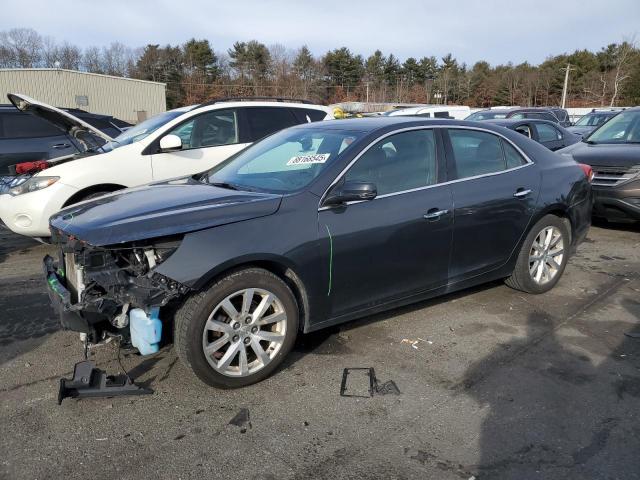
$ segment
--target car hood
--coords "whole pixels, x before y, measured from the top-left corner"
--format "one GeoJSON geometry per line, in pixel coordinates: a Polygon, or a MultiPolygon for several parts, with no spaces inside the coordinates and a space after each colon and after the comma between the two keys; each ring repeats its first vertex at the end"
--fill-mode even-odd
{"type": "Polygon", "coordinates": [[[594,166],[625,166],[627,167],[640,164],[640,144],[589,144],[585,142],[579,142],[556,152],[558,153],[572,156],[576,162],[594,166]]]}
{"type": "Polygon", "coordinates": [[[95,139],[87,138],[87,135],[92,135],[108,142],[113,141],[113,138],[84,121],[60,109],[38,101],[25,95],[13,93],[9,93],[7,96],[9,100],[18,110],[34,115],[47,121],[68,134],[74,137],[88,150],[94,147],[95,139]]]}
{"type": "Polygon", "coordinates": [[[103,246],[180,234],[269,215],[278,211],[282,195],[231,190],[202,183],[192,178],[183,178],[121,191],[81,203],[65,209],[51,217],[50,222],[52,234],[64,233],[95,246],[103,246]]]}

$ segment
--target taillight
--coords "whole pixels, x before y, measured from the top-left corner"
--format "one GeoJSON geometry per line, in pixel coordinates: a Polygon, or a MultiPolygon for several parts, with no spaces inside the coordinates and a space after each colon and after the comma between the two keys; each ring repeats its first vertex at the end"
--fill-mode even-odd
{"type": "Polygon", "coordinates": [[[594,173],[592,167],[589,165],[579,163],[578,165],[583,171],[585,175],[589,182],[593,182],[592,181],[594,177],[594,173]]]}
{"type": "Polygon", "coordinates": [[[47,161],[41,160],[36,161],[20,163],[15,165],[16,174],[23,174],[45,170],[49,166],[47,161]]]}

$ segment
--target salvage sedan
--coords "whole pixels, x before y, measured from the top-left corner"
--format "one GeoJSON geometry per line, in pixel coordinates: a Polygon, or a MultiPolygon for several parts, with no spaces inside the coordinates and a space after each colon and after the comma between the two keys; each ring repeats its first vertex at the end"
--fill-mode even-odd
{"type": "Polygon", "coordinates": [[[309,332],[381,311],[497,279],[505,279],[509,286],[533,294],[545,293],[558,282],[574,249],[586,237],[592,212],[589,168],[552,152],[518,133],[485,123],[393,117],[314,123],[290,128],[266,138],[205,173],[118,192],[65,209],[50,219],[52,239],[60,248],[60,259],[45,258],[45,268],[52,300],[59,309],[64,327],[82,332],[95,344],[116,335],[148,354],[171,336],[180,358],[202,381],[217,387],[241,387],[264,379],[276,369],[291,349],[299,332],[309,332]]]}

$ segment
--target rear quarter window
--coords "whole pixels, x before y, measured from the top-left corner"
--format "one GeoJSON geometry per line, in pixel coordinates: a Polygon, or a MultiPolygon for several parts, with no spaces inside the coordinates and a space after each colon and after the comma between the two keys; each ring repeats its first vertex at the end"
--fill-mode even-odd
{"type": "Polygon", "coordinates": [[[327,113],[323,111],[314,109],[302,108],[291,108],[291,111],[294,115],[299,123],[306,123],[310,122],[321,121],[325,119],[327,115],[327,113]]]}

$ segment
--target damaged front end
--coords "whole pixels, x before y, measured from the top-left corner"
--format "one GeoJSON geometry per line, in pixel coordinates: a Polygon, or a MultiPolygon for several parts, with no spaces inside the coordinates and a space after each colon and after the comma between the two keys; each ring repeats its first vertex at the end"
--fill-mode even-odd
{"type": "Polygon", "coordinates": [[[145,354],[157,351],[162,328],[158,310],[173,300],[185,295],[189,291],[188,287],[155,272],[156,266],[166,260],[179,246],[181,238],[173,237],[145,241],[144,244],[131,243],[108,247],[96,247],[63,232],[52,229],[52,242],[59,246],[58,258],[45,257],[43,266],[49,289],[49,295],[53,305],[58,311],[63,328],[84,333],[89,343],[98,343],[112,336],[118,336],[123,344],[129,343],[145,354]]]}

